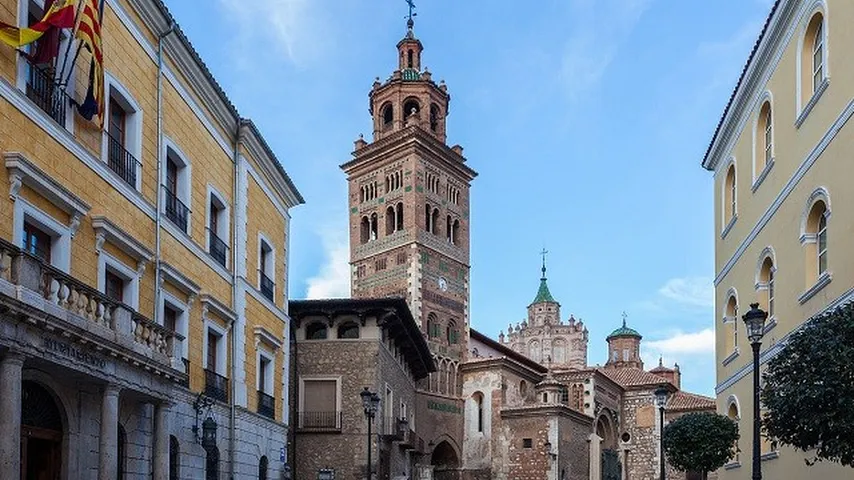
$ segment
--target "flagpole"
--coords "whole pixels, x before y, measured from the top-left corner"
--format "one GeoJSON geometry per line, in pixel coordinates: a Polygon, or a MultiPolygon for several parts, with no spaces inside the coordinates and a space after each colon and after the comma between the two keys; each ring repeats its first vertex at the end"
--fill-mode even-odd
{"type": "Polygon", "coordinates": [[[79,44],[70,68],[68,78],[63,81],[63,78],[68,61],[68,57],[71,47],[74,42],[74,37],[79,25],[79,20],[80,12],[82,11],[83,1],[78,1],[77,10],[75,14],[75,23],[66,46],[66,51],[63,57],[63,61],[59,76],[60,82],[60,86],[64,87],[70,79],[71,73],[73,71],[73,67],[76,62],[80,49],[79,44]]]}

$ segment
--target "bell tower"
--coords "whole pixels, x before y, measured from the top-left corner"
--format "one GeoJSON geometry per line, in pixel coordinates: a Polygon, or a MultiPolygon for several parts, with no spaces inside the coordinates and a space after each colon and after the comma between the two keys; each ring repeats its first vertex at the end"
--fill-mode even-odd
{"type": "MultiPolygon", "coordinates": [[[[448,406],[440,414],[448,417],[449,408],[462,408],[460,364],[463,360],[469,335],[470,206],[469,188],[477,173],[467,166],[462,147],[446,143],[446,122],[451,98],[444,82],[436,83],[422,61],[423,45],[414,32],[414,23],[410,15],[405,35],[397,44],[397,67],[385,81],[375,80],[368,96],[373,128],[372,142],[368,142],[361,136],[356,140],[352,159],[340,166],[348,177],[351,281],[351,293],[354,298],[401,296],[406,298],[414,318],[428,342],[439,370],[418,385],[420,394],[448,406]]],[[[445,425],[441,433],[461,441],[462,425],[435,418],[437,427],[445,425]]],[[[423,399],[424,416],[417,421],[433,424],[431,415],[439,415],[423,399]]]]}

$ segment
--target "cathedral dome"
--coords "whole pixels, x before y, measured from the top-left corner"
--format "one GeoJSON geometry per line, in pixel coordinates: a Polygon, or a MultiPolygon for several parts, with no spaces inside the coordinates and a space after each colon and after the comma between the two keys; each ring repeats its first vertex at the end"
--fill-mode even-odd
{"type": "Polygon", "coordinates": [[[619,337],[632,337],[640,339],[643,337],[637,331],[627,326],[624,319],[623,326],[615,330],[605,339],[608,340],[619,337]]]}

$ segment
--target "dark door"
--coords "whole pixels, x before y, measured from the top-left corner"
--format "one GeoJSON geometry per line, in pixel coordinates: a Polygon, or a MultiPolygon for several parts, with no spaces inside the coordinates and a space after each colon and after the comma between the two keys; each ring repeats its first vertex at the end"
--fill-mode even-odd
{"type": "Polygon", "coordinates": [[[621,480],[622,476],[622,468],[619,457],[619,452],[611,449],[607,449],[602,451],[602,457],[601,462],[602,466],[601,470],[602,474],[602,480],[621,480]]]}

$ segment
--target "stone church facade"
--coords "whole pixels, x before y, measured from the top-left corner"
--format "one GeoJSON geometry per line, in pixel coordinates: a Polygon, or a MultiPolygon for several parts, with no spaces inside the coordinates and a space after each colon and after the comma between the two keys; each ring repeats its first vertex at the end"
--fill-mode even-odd
{"type": "MultiPolygon", "coordinates": [[[[306,380],[337,379],[336,401],[327,405],[336,421],[327,426],[335,432],[297,428],[296,443],[315,446],[343,434],[367,439],[367,422],[360,412],[359,386],[368,388],[407,404],[385,408],[386,419],[375,426],[406,425],[394,435],[380,435],[370,441],[371,469],[379,479],[632,479],[658,479],[658,445],[661,428],[652,394],[658,386],[668,387],[667,420],[690,411],[714,411],[714,400],[681,391],[679,367],[644,370],[640,355],[641,335],[624,324],[608,337],[609,357],[605,367],[588,366],[588,332],[582,320],[561,318],[560,304],[549,291],[544,263],[537,295],[527,308],[527,318],[495,339],[470,328],[470,186],[477,173],[467,165],[461,146],[447,144],[448,87],[422,66],[423,45],[415,36],[411,18],[404,38],[397,44],[398,67],[385,81],[375,80],[368,97],[373,127],[372,141],[357,139],[352,159],[340,166],[347,176],[352,299],[292,302],[295,315],[306,320],[296,327],[298,356],[295,382],[302,386],[296,418],[310,418],[317,406],[306,400],[306,380]],[[423,363],[417,374],[391,376],[378,367],[377,356],[341,353],[359,342],[390,354],[404,370],[423,363]],[[390,296],[404,301],[390,322],[376,306],[390,296]],[[408,360],[423,340],[432,361],[408,360]],[[389,326],[411,324],[423,338],[399,338],[406,329],[389,326]],[[359,333],[345,334],[339,330],[346,324],[362,325],[359,333]],[[357,372],[364,385],[349,385],[347,371],[357,372]]],[[[356,445],[339,458],[326,455],[305,457],[298,473],[322,478],[364,478],[368,452],[356,445]]],[[[671,471],[668,478],[695,478],[671,471]]]]}

